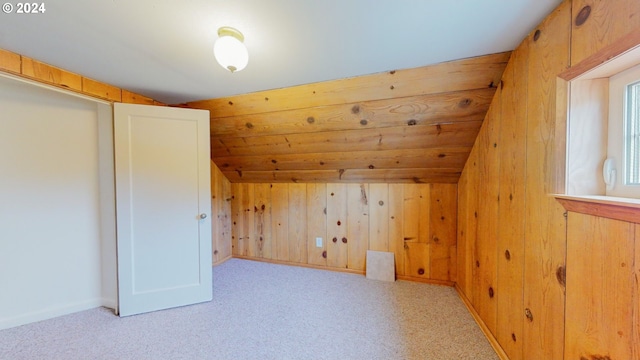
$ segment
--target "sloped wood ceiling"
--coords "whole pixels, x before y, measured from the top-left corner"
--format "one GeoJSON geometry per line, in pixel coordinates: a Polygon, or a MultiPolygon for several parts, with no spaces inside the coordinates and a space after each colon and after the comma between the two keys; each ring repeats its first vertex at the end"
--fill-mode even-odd
{"type": "Polygon", "coordinates": [[[506,52],[418,68],[396,71],[229,97],[187,103],[180,106],[211,110],[211,158],[231,182],[317,182],[456,183],[472,147],[511,53],[506,52]]]}

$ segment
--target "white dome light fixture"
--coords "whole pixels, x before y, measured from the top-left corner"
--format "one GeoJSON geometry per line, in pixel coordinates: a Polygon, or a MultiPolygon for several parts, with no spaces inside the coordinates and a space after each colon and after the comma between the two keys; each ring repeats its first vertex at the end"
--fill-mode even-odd
{"type": "Polygon", "coordinates": [[[243,42],[244,38],[243,34],[239,31],[231,27],[222,27],[217,30],[219,36],[214,45],[214,54],[216,59],[221,66],[233,73],[234,72],[244,69],[248,63],[248,52],[243,42]]]}

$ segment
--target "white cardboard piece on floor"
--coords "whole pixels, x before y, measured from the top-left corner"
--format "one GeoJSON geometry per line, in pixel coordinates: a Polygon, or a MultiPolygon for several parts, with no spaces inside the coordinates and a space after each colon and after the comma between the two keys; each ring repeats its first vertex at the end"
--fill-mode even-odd
{"type": "Polygon", "coordinates": [[[390,252],[385,252],[368,250],[366,258],[366,278],[373,280],[393,282],[395,281],[395,271],[394,254],[390,252]]]}

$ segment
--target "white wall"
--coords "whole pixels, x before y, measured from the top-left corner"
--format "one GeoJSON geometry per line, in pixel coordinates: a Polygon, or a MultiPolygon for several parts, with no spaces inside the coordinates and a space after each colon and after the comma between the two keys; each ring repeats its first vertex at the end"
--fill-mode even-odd
{"type": "MultiPolygon", "coordinates": [[[[102,305],[115,305],[115,238],[111,238],[113,224],[105,223],[104,218],[111,219],[113,206],[113,182],[103,176],[109,173],[109,164],[101,170],[99,159],[105,155],[98,150],[110,146],[99,142],[99,128],[110,128],[99,121],[99,113],[104,114],[106,105],[56,92],[12,79],[0,77],[0,329],[40,320],[102,305]]],[[[108,109],[108,122],[111,115],[108,109]]]]}

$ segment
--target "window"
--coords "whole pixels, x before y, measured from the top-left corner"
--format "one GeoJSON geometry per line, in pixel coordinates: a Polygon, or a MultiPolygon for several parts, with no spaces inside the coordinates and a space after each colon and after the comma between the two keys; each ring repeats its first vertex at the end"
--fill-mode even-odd
{"type": "Polygon", "coordinates": [[[624,174],[624,185],[640,185],[640,81],[630,84],[626,88],[626,113],[624,117],[625,124],[624,149],[625,161],[624,174]]]}
{"type": "Polygon", "coordinates": [[[640,64],[609,77],[609,110],[607,158],[612,159],[616,170],[615,185],[607,188],[606,195],[622,197],[640,198],[640,64]]]}

